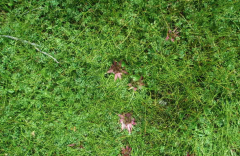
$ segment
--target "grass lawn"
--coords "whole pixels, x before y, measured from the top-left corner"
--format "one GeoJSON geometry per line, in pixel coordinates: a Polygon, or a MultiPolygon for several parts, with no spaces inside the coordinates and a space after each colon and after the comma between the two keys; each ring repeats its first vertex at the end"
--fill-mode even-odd
{"type": "Polygon", "coordinates": [[[110,156],[124,155],[124,147],[126,156],[155,156],[161,155],[170,156],[180,155],[185,156],[235,156],[240,155],[240,50],[240,6],[238,0],[170,0],[166,1],[152,0],[145,1],[141,0],[56,0],[47,1],[41,0],[1,0],[0,5],[0,155],[6,156],[19,155],[56,155],[73,156],[77,155],[110,156]],[[121,126],[119,114],[128,116],[124,113],[130,113],[131,117],[127,122],[127,117],[122,120],[126,126],[133,126],[132,131],[127,129],[121,130],[121,126]]]}

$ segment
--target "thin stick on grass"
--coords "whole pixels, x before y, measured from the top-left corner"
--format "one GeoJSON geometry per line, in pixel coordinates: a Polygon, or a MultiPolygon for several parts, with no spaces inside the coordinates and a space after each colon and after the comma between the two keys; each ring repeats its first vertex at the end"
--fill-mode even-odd
{"type": "Polygon", "coordinates": [[[48,56],[53,59],[56,63],[60,63],[57,61],[58,60],[54,58],[54,57],[47,53],[42,51],[38,48],[40,46],[38,44],[30,42],[26,40],[19,39],[19,38],[7,35],[0,35],[2,37],[9,38],[14,40],[21,41],[21,42],[29,44],[33,46],[37,51],[42,53],[43,54],[48,56]]]}
{"type": "Polygon", "coordinates": [[[28,11],[22,14],[23,15],[29,14],[28,13],[39,9],[43,9],[43,7],[38,7],[40,8],[36,8],[28,11]]]}

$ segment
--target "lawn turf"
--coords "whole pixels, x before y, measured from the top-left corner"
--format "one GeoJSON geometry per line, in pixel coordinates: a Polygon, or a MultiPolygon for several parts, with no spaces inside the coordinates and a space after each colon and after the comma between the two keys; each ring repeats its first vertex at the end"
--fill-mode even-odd
{"type": "Polygon", "coordinates": [[[7,35],[21,39],[15,40],[5,36],[0,36],[0,155],[7,155],[112,155],[119,155],[122,148],[128,145],[132,148],[131,154],[148,156],[164,155],[168,156],[194,154],[198,156],[216,155],[220,156],[231,155],[235,156],[240,155],[240,133],[239,129],[240,119],[239,99],[240,95],[240,46],[240,7],[237,0],[202,0],[163,1],[155,0],[144,1],[140,0],[106,0],[100,1],[96,0],[76,1],[54,0],[50,1],[2,0],[0,4],[0,35],[7,35]],[[126,130],[122,131],[118,115],[127,112],[131,112],[137,123],[130,135],[126,130]],[[114,74],[106,74],[114,61],[121,61],[126,64],[125,69],[129,74],[124,74],[121,80],[114,81],[114,74]],[[144,88],[135,92],[128,87],[131,78],[143,76],[144,88]],[[179,35],[173,42],[166,39],[169,30],[177,28],[179,35]],[[46,52],[58,60],[58,64],[52,58],[40,52],[46,52]],[[39,51],[32,45],[23,40],[38,44],[39,51]],[[71,148],[70,144],[77,144],[71,148]]]}

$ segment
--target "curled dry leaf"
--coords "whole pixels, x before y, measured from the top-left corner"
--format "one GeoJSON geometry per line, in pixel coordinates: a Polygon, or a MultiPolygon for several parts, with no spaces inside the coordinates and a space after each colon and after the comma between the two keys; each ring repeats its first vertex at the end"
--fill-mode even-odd
{"type": "Polygon", "coordinates": [[[134,117],[133,119],[131,113],[125,113],[117,115],[120,117],[121,128],[122,130],[127,129],[129,133],[130,134],[131,134],[133,126],[133,125],[137,125],[136,124],[134,117]]]}
{"type": "Polygon", "coordinates": [[[123,72],[124,74],[128,74],[124,69],[122,66],[121,62],[117,62],[115,60],[110,68],[107,72],[107,73],[111,73],[115,74],[114,78],[115,82],[118,78],[121,79],[122,77],[123,72]]]}
{"type": "Polygon", "coordinates": [[[132,148],[128,146],[125,147],[127,148],[122,148],[121,153],[123,156],[130,156],[132,148]]]}

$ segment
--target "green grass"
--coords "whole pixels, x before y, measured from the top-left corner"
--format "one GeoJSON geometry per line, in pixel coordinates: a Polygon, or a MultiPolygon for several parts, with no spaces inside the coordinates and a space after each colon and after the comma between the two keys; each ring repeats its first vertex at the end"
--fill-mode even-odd
{"type": "Polygon", "coordinates": [[[14,0],[10,1],[2,0],[0,4],[0,35],[8,35],[32,42],[40,45],[39,49],[55,57],[60,63],[56,63],[53,59],[39,52],[32,45],[1,36],[0,41],[0,155],[119,155],[122,148],[128,145],[132,148],[132,155],[170,155],[187,155],[187,152],[200,156],[216,155],[221,156],[236,156],[240,154],[240,133],[239,129],[240,119],[240,69],[240,29],[240,8],[236,0],[203,1],[188,0],[182,1],[166,1],[150,0],[146,2],[139,0],[124,1],[120,0],[102,1],[93,0],[81,1],[36,1],[14,0]],[[114,60],[119,61],[124,61],[129,75],[124,75],[122,80],[114,81],[114,74],[106,74],[114,60]],[[125,112],[131,112],[137,123],[130,136],[126,130],[122,131],[118,115],[125,112]],[[145,88],[136,92],[129,90],[127,86],[133,76],[144,76],[145,88]],[[174,30],[177,26],[180,37],[174,42],[165,40],[168,30],[174,30]],[[74,143],[84,148],[73,148],[67,146],[74,143]],[[162,100],[168,104],[164,105],[158,103],[162,100]]]}

